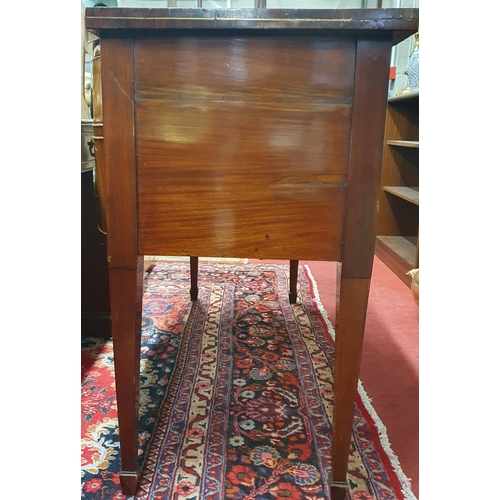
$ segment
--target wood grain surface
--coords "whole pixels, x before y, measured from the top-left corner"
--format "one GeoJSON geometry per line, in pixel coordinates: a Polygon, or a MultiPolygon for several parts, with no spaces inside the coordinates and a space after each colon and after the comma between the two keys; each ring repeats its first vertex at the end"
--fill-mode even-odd
{"type": "Polygon", "coordinates": [[[139,237],[141,254],[166,254],[206,256],[338,260],[340,255],[348,156],[355,45],[354,40],[333,38],[228,36],[223,37],[197,36],[135,41],[135,52],[139,237]]]}
{"type": "Polygon", "coordinates": [[[86,13],[86,26],[93,33],[100,36],[110,31],[147,30],[149,35],[156,31],[171,30],[215,30],[219,32],[226,30],[285,30],[325,32],[330,31],[342,34],[353,35],[390,36],[394,44],[398,43],[414,33],[418,24],[418,9],[408,8],[373,9],[286,9],[243,8],[237,9],[173,8],[115,8],[111,9],[95,8],[87,8],[86,13]]]}

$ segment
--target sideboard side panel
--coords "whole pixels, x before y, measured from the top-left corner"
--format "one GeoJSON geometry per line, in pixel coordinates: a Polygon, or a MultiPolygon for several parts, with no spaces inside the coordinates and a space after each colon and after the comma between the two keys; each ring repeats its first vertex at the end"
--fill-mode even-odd
{"type": "Polygon", "coordinates": [[[282,259],[340,260],[341,253],[351,117],[355,59],[355,39],[329,36],[312,36],[200,34],[196,37],[183,34],[136,41],[135,54],[138,187],[141,254],[160,255],[164,254],[282,259]]]}

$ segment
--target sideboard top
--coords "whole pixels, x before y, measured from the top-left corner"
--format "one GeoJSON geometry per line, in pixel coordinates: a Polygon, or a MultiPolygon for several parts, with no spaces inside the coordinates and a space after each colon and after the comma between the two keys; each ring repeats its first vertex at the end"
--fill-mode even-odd
{"type": "Polygon", "coordinates": [[[85,9],[86,27],[96,35],[108,30],[154,30],[197,29],[220,30],[240,29],[263,30],[315,30],[335,31],[339,34],[357,34],[369,32],[370,35],[392,35],[395,44],[418,31],[419,10],[407,8],[399,9],[227,9],[143,8],[120,8],[98,7],[85,9]]]}

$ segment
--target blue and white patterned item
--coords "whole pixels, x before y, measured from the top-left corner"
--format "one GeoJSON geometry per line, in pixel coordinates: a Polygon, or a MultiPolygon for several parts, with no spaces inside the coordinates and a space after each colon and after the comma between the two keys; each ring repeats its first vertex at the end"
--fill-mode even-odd
{"type": "Polygon", "coordinates": [[[412,91],[417,91],[419,88],[419,39],[418,32],[415,36],[416,41],[415,45],[415,49],[409,60],[408,73],[408,84],[412,91]]]}

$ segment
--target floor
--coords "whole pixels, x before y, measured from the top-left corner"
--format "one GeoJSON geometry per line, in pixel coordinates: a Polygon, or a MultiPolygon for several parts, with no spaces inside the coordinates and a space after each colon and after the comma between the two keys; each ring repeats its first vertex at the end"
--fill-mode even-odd
{"type": "MultiPolygon", "coordinates": [[[[419,310],[410,289],[385,266],[379,259],[375,256],[367,313],[360,379],[380,419],[385,426],[392,450],[398,458],[403,472],[410,479],[413,493],[418,498],[419,492],[419,310]]],[[[332,323],[335,324],[336,283],[336,263],[326,262],[300,261],[302,265],[308,265],[317,284],[320,299],[332,323]]]]}
{"type": "MultiPolygon", "coordinates": [[[[410,289],[385,266],[379,259],[375,256],[367,314],[360,378],[364,388],[379,418],[385,426],[390,445],[400,464],[402,471],[411,482],[413,494],[418,498],[419,492],[419,310],[410,289]]],[[[336,262],[301,261],[300,263],[309,267],[316,282],[320,299],[330,319],[331,323],[335,325],[336,285],[336,262]]],[[[155,257],[145,258],[145,271],[153,260],[164,260],[169,258],[155,257]]],[[[252,259],[227,259],[231,262],[260,262],[252,259]]],[[[288,263],[288,261],[268,261],[276,263],[288,263]]]]}

